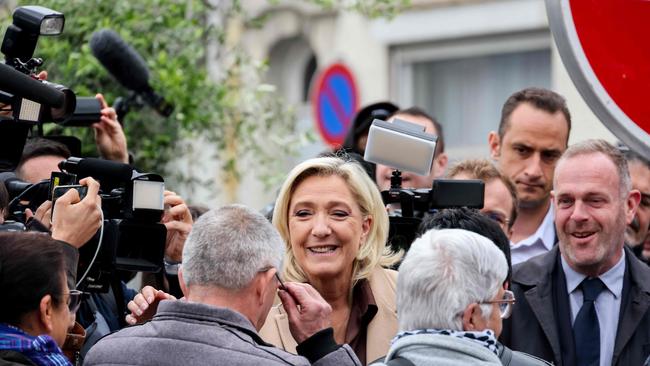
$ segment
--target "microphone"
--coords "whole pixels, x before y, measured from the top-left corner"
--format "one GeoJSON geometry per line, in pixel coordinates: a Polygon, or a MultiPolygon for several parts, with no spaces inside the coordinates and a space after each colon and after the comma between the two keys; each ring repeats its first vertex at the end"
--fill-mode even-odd
{"type": "Polygon", "coordinates": [[[160,114],[164,116],[169,116],[173,111],[173,105],[165,101],[163,97],[155,93],[149,83],[149,72],[145,62],[141,55],[129,45],[114,31],[108,29],[104,29],[93,33],[89,44],[93,54],[117,81],[126,88],[133,91],[142,96],[145,101],[160,114]]]}
{"type": "Polygon", "coordinates": [[[131,181],[134,170],[130,165],[97,158],[87,158],[71,157],[59,163],[59,168],[69,173],[76,174],[79,179],[87,177],[92,177],[102,182],[121,183],[131,181]]]}
{"type": "Polygon", "coordinates": [[[62,91],[49,86],[4,64],[0,64],[0,89],[6,92],[13,94],[18,97],[26,99],[52,107],[60,108],[66,105],[67,94],[62,91]]]}

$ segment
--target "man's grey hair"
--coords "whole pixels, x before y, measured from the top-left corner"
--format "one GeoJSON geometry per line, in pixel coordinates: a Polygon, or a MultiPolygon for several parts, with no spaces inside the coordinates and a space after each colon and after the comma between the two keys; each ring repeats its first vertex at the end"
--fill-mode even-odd
{"type": "MultiPolygon", "coordinates": [[[[601,153],[605,155],[615,165],[619,179],[619,189],[621,198],[626,198],[632,188],[630,175],[627,160],[623,152],[618,148],[606,141],[601,139],[589,139],[570,146],[564,153],[558,161],[555,169],[554,186],[558,171],[557,167],[566,160],[577,156],[601,153]]],[[[575,167],[576,170],[582,167],[575,167]]]]}
{"type": "Polygon", "coordinates": [[[184,281],[187,286],[193,285],[212,286],[229,289],[242,289],[250,283],[258,272],[274,268],[279,271],[282,267],[284,252],[284,243],[279,234],[267,219],[259,213],[243,205],[228,205],[220,208],[211,210],[201,216],[194,224],[184,246],[182,258],[182,268],[184,281]]]}
{"type": "MultiPolygon", "coordinates": [[[[491,300],[496,296],[508,273],[508,267],[504,254],[487,238],[475,233],[459,229],[449,229],[437,230],[428,231],[414,242],[399,269],[397,292],[397,302],[399,329],[403,331],[408,330],[433,328],[440,329],[463,330],[462,315],[468,305],[491,300]]],[[[489,304],[481,305],[482,314],[488,320],[494,307],[489,304]]]]}

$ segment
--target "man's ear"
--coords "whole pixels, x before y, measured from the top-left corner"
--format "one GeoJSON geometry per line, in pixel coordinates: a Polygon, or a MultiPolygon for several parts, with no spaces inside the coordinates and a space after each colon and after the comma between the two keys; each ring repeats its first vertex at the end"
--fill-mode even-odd
{"type": "Polygon", "coordinates": [[[178,269],[178,279],[181,290],[185,298],[186,296],[186,299],[189,295],[189,293],[187,287],[183,278],[182,267],[182,265],[180,265],[178,269]]]}
{"type": "Polygon", "coordinates": [[[276,271],[275,267],[263,272],[258,272],[253,281],[254,285],[254,290],[257,296],[258,305],[263,305],[269,290],[274,292],[277,290],[277,286],[271,286],[271,282],[274,281],[274,278],[276,271]]]}
{"type": "Polygon", "coordinates": [[[640,190],[632,189],[629,193],[625,202],[625,209],[626,225],[630,224],[634,218],[638,208],[641,199],[641,195],[640,190]]]}
{"type": "Polygon", "coordinates": [[[443,177],[446,171],[448,164],[448,156],[446,153],[442,152],[435,158],[433,163],[434,165],[433,170],[434,168],[434,178],[438,178],[443,177]]]}
{"type": "Polygon", "coordinates": [[[485,329],[486,325],[487,325],[485,319],[483,318],[482,311],[480,305],[476,303],[472,303],[466,307],[462,315],[462,325],[464,331],[479,331],[485,329]]]}
{"type": "Polygon", "coordinates": [[[47,294],[41,300],[39,304],[39,315],[38,319],[40,323],[40,326],[47,330],[48,334],[52,333],[53,329],[54,304],[51,295],[47,294]]]}
{"type": "Polygon", "coordinates": [[[500,156],[501,142],[499,136],[496,131],[491,131],[488,136],[488,142],[490,150],[490,154],[493,159],[497,160],[500,156]]]}

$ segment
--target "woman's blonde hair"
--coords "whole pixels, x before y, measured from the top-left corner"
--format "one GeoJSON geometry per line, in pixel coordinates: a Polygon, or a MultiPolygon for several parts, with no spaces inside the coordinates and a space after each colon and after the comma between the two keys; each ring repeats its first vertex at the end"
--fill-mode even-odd
{"type": "Polygon", "coordinates": [[[308,177],[317,176],[323,177],[338,176],[345,181],[364,217],[372,217],[372,222],[366,240],[360,249],[353,263],[352,287],[358,281],[369,277],[371,272],[378,266],[390,266],[398,262],[401,258],[401,253],[393,253],[386,245],[389,227],[388,216],[379,191],[375,184],[359,164],[355,162],[336,157],[321,157],[307,160],[299,164],[291,170],[281,189],[276,202],[272,222],[285,242],[286,252],[284,274],[289,281],[306,282],[307,276],[297,262],[291,247],[288,223],[290,202],[296,187],[308,177]]]}

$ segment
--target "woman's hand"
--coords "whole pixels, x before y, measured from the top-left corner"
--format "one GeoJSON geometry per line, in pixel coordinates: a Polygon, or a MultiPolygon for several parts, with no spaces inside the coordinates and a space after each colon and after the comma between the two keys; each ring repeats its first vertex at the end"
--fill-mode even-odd
{"type": "Polygon", "coordinates": [[[283,306],[288,315],[289,325],[290,331],[295,340],[300,343],[320,331],[332,326],[330,317],[333,309],[311,285],[303,283],[285,282],[284,284],[285,290],[279,290],[278,294],[282,301],[283,306]]]}

